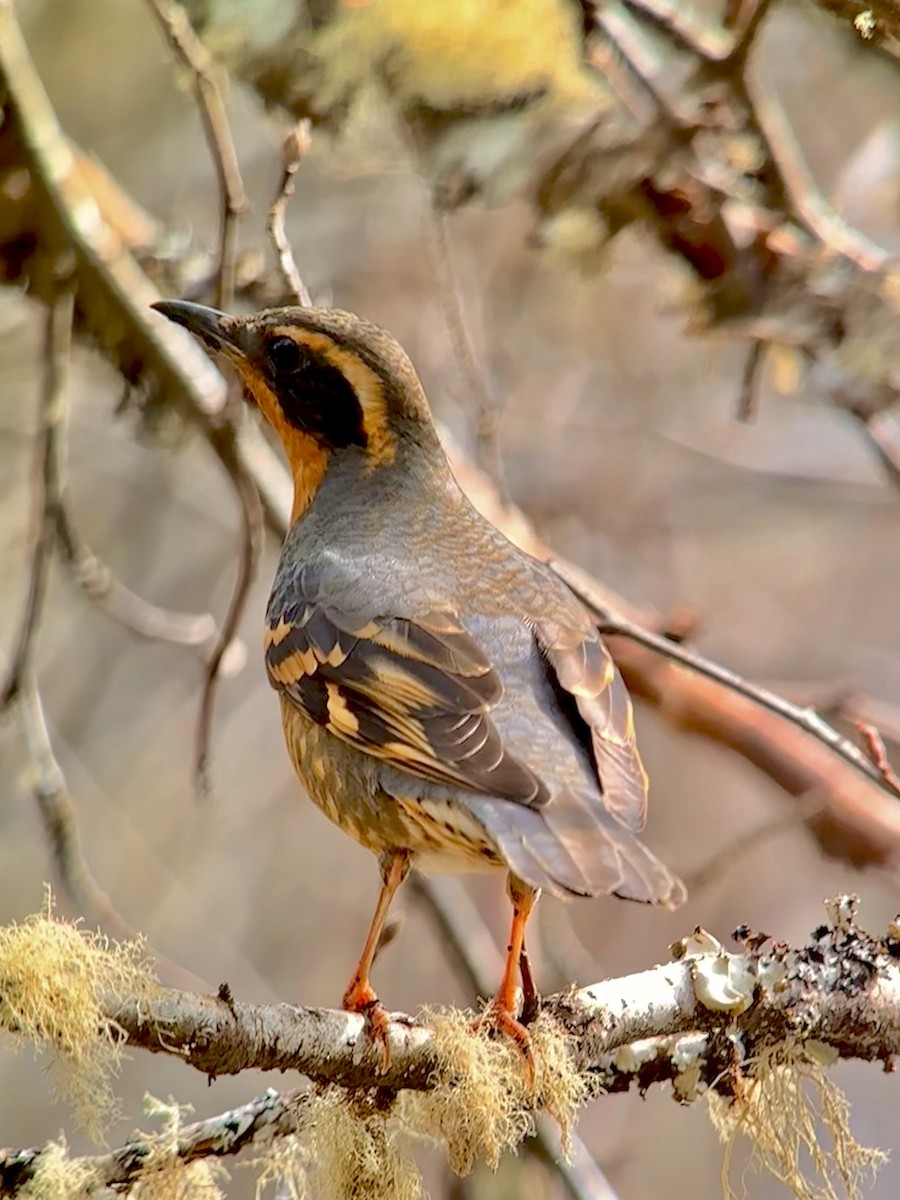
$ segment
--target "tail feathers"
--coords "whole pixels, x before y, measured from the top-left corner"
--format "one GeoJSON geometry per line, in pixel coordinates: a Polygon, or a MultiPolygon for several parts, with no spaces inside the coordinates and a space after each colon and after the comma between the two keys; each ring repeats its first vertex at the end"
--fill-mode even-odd
{"type": "Polygon", "coordinates": [[[622,898],[675,909],[687,898],[683,883],[633,835],[586,796],[569,791],[556,793],[547,805],[538,810],[505,801],[482,797],[467,798],[467,806],[490,834],[511,870],[532,886],[539,887],[564,898],[571,895],[594,896],[613,893],[622,898]]]}

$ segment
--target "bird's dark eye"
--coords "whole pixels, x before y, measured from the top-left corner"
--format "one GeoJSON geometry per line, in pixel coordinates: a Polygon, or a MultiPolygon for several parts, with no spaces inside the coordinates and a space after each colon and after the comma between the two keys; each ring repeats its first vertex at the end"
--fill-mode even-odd
{"type": "Polygon", "coordinates": [[[266,350],[269,361],[275,371],[280,373],[294,371],[302,367],[307,356],[301,346],[291,338],[286,336],[277,336],[267,343],[266,350]]]}

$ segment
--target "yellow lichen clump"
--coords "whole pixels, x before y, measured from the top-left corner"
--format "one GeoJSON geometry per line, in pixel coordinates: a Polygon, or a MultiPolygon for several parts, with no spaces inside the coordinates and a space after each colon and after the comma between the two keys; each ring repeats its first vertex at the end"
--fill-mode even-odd
{"type": "Polygon", "coordinates": [[[111,995],[135,995],[153,980],[141,961],[143,950],[139,942],[113,946],[106,938],[53,918],[49,900],[43,912],[21,923],[0,928],[0,1028],[52,1054],[60,1075],[58,1091],[71,1101],[81,1124],[90,1136],[99,1141],[106,1123],[115,1115],[116,1103],[110,1081],[118,1070],[122,1054],[120,1038],[103,1016],[103,1002],[111,995]]]}
{"type": "Polygon", "coordinates": [[[782,1046],[759,1056],[753,1063],[753,1076],[742,1080],[738,1096],[730,1101],[710,1091],[710,1116],[725,1146],[722,1180],[726,1200],[747,1194],[742,1175],[740,1194],[732,1188],[733,1158],[739,1135],[743,1134],[751,1143],[750,1167],[766,1169],[800,1200],[859,1200],[861,1186],[888,1157],[880,1150],[858,1144],[849,1129],[849,1105],[843,1092],[825,1074],[826,1063],[800,1044],[792,1049],[782,1046]],[[820,1142],[820,1129],[831,1141],[830,1148],[820,1142]]]}
{"type": "Polygon", "coordinates": [[[565,1142],[577,1109],[587,1096],[585,1081],[572,1066],[566,1036],[548,1016],[539,1017],[532,1030],[535,1070],[533,1088],[528,1085],[521,1052],[505,1038],[491,1036],[485,1031],[472,1032],[470,1016],[464,1013],[428,1011],[422,1015],[434,1034],[436,1052],[442,1065],[439,1082],[428,1092],[407,1092],[401,1096],[399,1106],[402,1122],[412,1133],[444,1142],[452,1168],[459,1174],[468,1173],[479,1158],[495,1169],[502,1153],[516,1148],[533,1127],[534,1111],[547,1111],[558,1121],[565,1142]]]}
{"type": "Polygon", "coordinates": [[[541,1016],[533,1028],[535,1071],[533,1085],[528,1084],[521,1052],[503,1037],[493,1037],[486,1029],[472,1032],[471,1013],[428,1011],[422,1017],[434,1034],[436,1056],[440,1064],[434,1087],[426,1091],[402,1091],[396,1099],[369,1092],[354,1096],[338,1088],[326,1088],[310,1104],[303,1132],[287,1142],[280,1142],[261,1164],[257,1197],[269,1186],[293,1200],[421,1200],[422,1181],[411,1154],[416,1141],[424,1139],[443,1146],[453,1171],[466,1175],[479,1160],[495,1169],[503,1153],[516,1150],[523,1138],[533,1130],[535,1111],[547,1111],[558,1121],[566,1140],[578,1106],[587,1096],[585,1081],[572,1066],[566,1036],[549,1018],[541,1016]]]}

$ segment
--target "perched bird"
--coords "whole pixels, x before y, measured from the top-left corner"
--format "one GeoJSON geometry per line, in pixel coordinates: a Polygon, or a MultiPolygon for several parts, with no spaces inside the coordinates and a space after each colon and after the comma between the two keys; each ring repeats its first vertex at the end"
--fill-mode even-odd
{"type": "Polygon", "coordinates": [[[636,746],[629,695],[587,609],[549,567],[519,550],[472,507],[453,477],[416,372],[402,349],[385,331],[353,315],[330,309],[280,308],[237,317],[186,301],[165,301],[154,307],[232,361],[248,399],[257,404],[282,441],[294,480],[293,508],[268,607],[264,644],[268,678],[278,693],[289,755],[309,795],[331,820],[379,857],[383,885],[363,954],[343,998],[344,1008],[365,1014],[386,1055],[387,1016],[370,982],[370,970],[393,895],[411,869],[506,870],[513,917],[506,966],[489,1017],[529,1054],[529,1035],[517,1018],[517,971],[526,994],[534,991],[525,948],[525,926],[541,889],[561,897],[607,895],[673,907],[684,899],[684,886],[636,838],[646,816],[647,781],[636,746]]]}

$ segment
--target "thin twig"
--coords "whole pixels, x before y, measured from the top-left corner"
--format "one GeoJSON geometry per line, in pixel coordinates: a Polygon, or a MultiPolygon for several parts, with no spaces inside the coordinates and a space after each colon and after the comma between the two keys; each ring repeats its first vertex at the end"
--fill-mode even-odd
{"type": "Polygon", "coordinates": [[[297,266],[286,230],[286,215],[289,202],[294,193],[294,178],[311,145],[310,124],[309,119],[303,119],[285,136],[282,146],[282,171],[279,186],[269,208],[267,216],[267,229],[275,250],[278,266],[290,303],[304,307],[311,307],[311,298],[297,266]]]}
{"type": "Polygon", "coordinates": [[[215,75],[215,70],[211,57],[195,33],[182,6],[173,0],[147,0],[173,50],[191,72],[198,106],[206,138],[217,175],[220,206],[220,221],[216,295],[218,308],[229,309],[233,301],[235,284],[237,227],[239,218],[249,210],[243,184],[237,154],[224,103],[215,75]]]}
{"type": "Polygon", "coordinates": [[[476,459],[479,466],[495,484],[504,500],[508,499],[499,440],[499,430],[502,408],[489,394],[482,369],[478,365],[467,322],[449,234],[447,214],[432,203],[430,210],[430,220],[432,257],[438,281],[438,294],[447,326],[454,355],[475,413],[476,437],[476,459]]]}
{"type": "MultiPolygon", "coordinates": [[[[221,212],[219,261],[217,279],[217,303],[220,308],[230,308],[234,295],[236,222],[248,208],[230,125],[209,54],[196,36],[182,7],[173,0],[148,0],[173,48],[193,74],[197,102],[218,179],[221,212]]],[[[228,471],[236,490],[241,510],[241,545],[238,575],[227,614],[205,673],[196,741],[195,777],[198,794],[203,795],[209,791],[209,745],[218,679],[225,654],[235,637],[255,574],[262,543],[263,515],[258,492],[235,456],[228,471]]]]}
{"type": "Polygon", "coordinates": [[[725,62],[730,70],[737,71],[744,67],[759,31],[771,5],[771,0],[751,0],[752,10],[747,18],[743,14],[744,4],[739,1],[732,13],[732,22],[726,21],[726,25],[735,36],[735,43],[726,57],[725,62]]]}
{"type": "Polygon", "coordinates": [[[892,767],[888,758],[883,738],[875,726],[865,720],[857,719],[854,723],[859,734],[866,754],[876,768],[885,784],[894,791],[900,793],[900,779],[892,767]]]}
{"type": "Polygon", "coordinates": [[[33,515],[34,537],[27,597],[19,634],[0,701],[0,713],[14,702],[29,679],[32,655],[43,607],[53,542],[52,512],[60,494],[61,445],[67,416],[66,392],[74,303],[73,291],[67,289],[47,311],[44,342],[44,369],[35,457],[33,515]]]}
{"type": "Polygon", "coordinates": [[[226,653],[235,640],[253,581],[255,577],[263,542],[264,526],[264,513],[260,496],[250,476],[236,461],[230,473],[239,500],[241,516],[241,540],[238,573],[228,610],[220,631],[218,640],[206,666],[196,738],[195,767],[195,785],[199,796],[208,795],[211,786],[209,770],[211,731],[218,681],[226,653]]]}
{"type": "Polygon", "coordinates": [[[755,124],[763,138],[772,161],[776,164],[790,205],[796,218],[809,233],[831,251],[844,257],[865,273],[878,273],[888,264],[889,257],[885,250],[846,222],[832,206],[817,185],[799,146],[782,105],[771,90],[765,90],[750,76],[742,78],[745,91],[752,108],[755,124]]]}
{"type": "MultiPolygon", "coordinates": [[[[460,974],[479,997],[491,996],[504,964],[495,943],[468,891],[460,882],[451,878],[429,878],[413,872],[409,886],[426,907],[441,933],[443,941],[460,974]]],[[[525,1143],[525,1148],[533,1146],[537,1156],[558,1174],[572,1200],[616,1200],[616,1194],[590,1152],[576,1132],[571,1136],[571,1155],[568,1160],[560,1151],[557,1137],[550,1122],[542,1116],[538,1119],[535,1139],[525,1143]]]]}
{"type": "Polygon", "coordinates": [[[884,774],[851,742],[811,709],[801,709],[784,698],[755,685],[739,674],[707,659],[690,649],[639,626],[618,615],[612,615],[607,607],[588,590],[580,573],[574,573],[561,560],[552,560],[550,564],[560,577],[597,617],[599,630],[606,635],[624,637],[725,686],[788,721],[823,743],[839,757],[885,789],[900,797],[900,786],[896,787],[886,779],[884,774]]]}
{"type": "Polygon", "coordinates": [[[678,47],[712,63],[724,62],[735,49],[736,39],[723,29],[701,23],[685,13],[684,7],[666,0],[623,0],[627,8],[646,18],[666,34],[678,47]]]}
{"type": "Polygon", "coordinates": [[[88,597],[119,623],[140,637],[197,648],[205,657],[216,643],[220,633],[211,613],[185,613],[157,606],[128,588],[81,538],[74,528],[64,498],[54,514],[57,545],[75,581],[88,597]]]}
{"type": "Polygon", "coordinates": [[[737,414],[738,420],[742,422],[749,422],[755,418],[758,407],[760,376],[764,357],[765,341],[758,339],[753,339],[744,365],[738,399],[737,414]]]}

